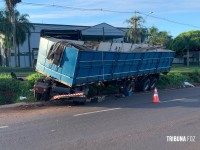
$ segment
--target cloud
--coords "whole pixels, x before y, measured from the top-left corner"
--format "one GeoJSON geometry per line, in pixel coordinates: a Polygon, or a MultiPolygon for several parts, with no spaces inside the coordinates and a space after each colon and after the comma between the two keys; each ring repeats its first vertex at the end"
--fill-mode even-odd
{"type": "MultiPolygon", "coordinates": [[[[32,1],[34,0],[30,0],[26,2],[52,4],[56,5],[72,7],[81,8],[91,8],[112,10],[129,11],[134,12],[135,10],[140,11],[144,13],[147,13],[152,11],[158,16],[162,16],[162,14],[170,14],[183,13],[200,12],[200,3],[196,2],[199,0],[161,0],[163,1],[157,0],[126,0],[122,1],[116,0],[70,0],[67,1],[61,0],[59,2],[55,0],[47,0],[49,1],[42,0],[38,0],[32,1]]],[[[92,17],[97,16],[109,15],[113,14],[116,18],[117,17],[116,13],[103,12],[95,11],[91,12],[87,11],[81,11],[77,10],[65,9],[49,7],[39,6],[25,5],[19,4],[19,9],[24,10],[22,11],[27,11],[26,13],[30,14],[30,17],[36,19],[48,18],[55,19],[78,17],[92,17]]],[[[118,16],[122,15],[123,14],[118,14],[118,16]]],[[[133,14],[129,14],[129,16],[131,15],[135,15],[133,14]]]]}
{"type": "Polygon", "coordinates": [[[81,18],[86,17],[91,17],[103,15],[110,14],[112,13],[106,12],[100,12],[96,11],[91,13],[92,12],[86,11],[84,11],[80,13],[81,12],[76,11],[72,12],[68,11],[49,11],[51,12],[47,12],[42,14],[30,14],[30,18],[36,19],[36,18],[40,19],[38,18],[53,19],[69,18],[73,18],[77,17],[81,18]]]}

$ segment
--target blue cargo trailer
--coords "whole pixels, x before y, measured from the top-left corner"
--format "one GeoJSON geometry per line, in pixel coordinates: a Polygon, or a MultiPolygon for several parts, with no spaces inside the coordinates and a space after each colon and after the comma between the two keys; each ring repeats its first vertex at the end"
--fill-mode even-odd
{"type": "Polygon", "coordinates": [[[99,50],[93,50],[83,45],[77,44],[82,42],[80,41],[75,42],[52,38],[41,38],[40,43],[38,57],[36,67],[36,71],[41,73],[48,77],[48,79],[39,80],[35,85],[35,94],[37,98],[49,99],[49,93],[53,92],[61,94],[65,94],[66,97],[69,97],[68,94],[73,94],[75,97],[77,92],[84,91],[82,95],[87,97],[88,90],[88,85],[93,85],[97,83],[113,84],[120,83],[123,87],[124,94],[133,89],[133,82],[134,84],[134,88],[139,91],[145,91],[154,88],[157,81],[160,73],[169,73],[175,53],[173,51],[156,48],[150,50],[146,49],[141,49],[130,52],[121,52],[105,50],[97,51],[99,50]],[[61,91],[60,93],[57,91],[61,91]],[[58,84],[55,86],[53,85],[58,84]]]}

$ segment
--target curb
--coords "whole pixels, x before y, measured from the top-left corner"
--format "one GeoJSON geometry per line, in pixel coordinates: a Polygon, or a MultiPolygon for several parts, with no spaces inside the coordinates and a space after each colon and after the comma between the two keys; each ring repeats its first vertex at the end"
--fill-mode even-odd
{"type": "Polygon", "coordinates": [[[46,106],[44,105],[48,103],[46,102],[22,102],[13,104],[0,105],[0,110],[3,109],[8,109],[20,107],[31,107],[42,106],[46,106]]]}

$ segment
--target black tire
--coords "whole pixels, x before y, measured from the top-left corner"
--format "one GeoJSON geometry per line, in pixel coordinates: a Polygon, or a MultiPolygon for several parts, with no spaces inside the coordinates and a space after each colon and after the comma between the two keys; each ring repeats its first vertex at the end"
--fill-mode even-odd
{"type": "Polygon", "coordinates": [[[127,81],[126,83],[126,87],[128,92],[132,92],[134,88],[133,89],[134,84],[133,81],[127,81]]]}
{"type": "MultiPolygon", "coordinates": [[[[49,87],[47,88],[47,92],[46,90],[42,95],[42,100],[47,101],[49,100],[50,92],[51,92],[51,88],[49,87]]],[[[47,78],[46,79],[45,78],[43,82],[49,85],[48,86],[50,86],[51,84],[51,79],[47,78]]]]}
{"type": "Polygon", "coordinates": [[[34,96],[38,102],[42,97],[42,94],[40,93],[36,93],[34,90],[34,96]]]}
{"type": "Polygon", "coordinates": [[[139,81],[135,82],[135,88],[134,86],[135,91],[139,92],[140,90],[141,92],[140,83],[138,82],[139,81]]]}
{"type": "Polygon", "coordinates": [[[45,101],[48,101],[49,100],[50,90],[48,89],[47,91],[43,93],[41,99],[45,101]]]}
{"type": "Polygon", "coordinates": [[[134,85],[132,81],[131,80],[127,80],[129,81],[126,81],[123,87],[122,93],[127,96],[128,94],[129,93],[133,91],[133,87],[134,85]]]}
{"type": "Polygon", "coordinates": [[[156,84],[158,80],[156,77],[151,77],[150,80],[150,85],[149,90],[153,90],[156,86],[156,84]]]}
{"type": "Polygon", "coordinates": [[[140,90],[145,92],[146,91],[149,89],[150,85],[150,83],[151,83],[149,78],[146,78],[142,80],[140,84],[140,90]]]}

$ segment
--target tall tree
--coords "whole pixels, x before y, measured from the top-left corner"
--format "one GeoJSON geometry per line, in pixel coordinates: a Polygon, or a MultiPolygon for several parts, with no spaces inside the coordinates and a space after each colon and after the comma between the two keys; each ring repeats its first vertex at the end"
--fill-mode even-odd
{"type": "Polygon", "coordinates": [[[2,46],[4,51],[3,52],[4,58],[5,56],[6,64],[3,65],[9,66],[9,58],[8,60],[9,54],[11,52],[9,52],[12,47],[12,25],[9,20],[9,15],[7,11],[0,11],[0,21],[1,23],[0,28],[0,32],[3,36],[2,35],[3,39],[3,44],[2,46]]]}
{"type": "MultiPolygon", "coordinates": [[[[31,35],[31,29],[34,29],[34,27],[30,22],[28,19],[29,15],[27,14],[23,14],[21,15],[16,9],[15,13],[16,25],[16,44],[18,48],[18,53],[19,55],[20,53],[19,46],[23,44],[27,38],[31,35]]],[[[13,41],[12,28],[12,24],[9,20],[9,12],[7,11],[0,11],[0,21],[2,22],[0,28],[0,34],[1,32],[4,36],[4,46],[3,44],[4,49],[10,50],[13,46],[12,39],[13,41]]],[[[18,55],[18,64],[16,65],[20,66],[20,56],[18,55]]]]}
{"type": "Polygon", "coordinates": [[[130,25],[131,25],[130,29],[128,30],[126,34],[127,40],[129,42],[138,43],[142,43],[145,39],[147,35],[147,31],[144,27],[143,24],[145,21],[142,16],[134,16],[132,17],[128,20],[125,21],[130,25]]]}
{"type": "Polygon", "coordinates": [[[151,45],[155,45],[169,47],[170,44],[172,40],[172,38],[169,34],[168,32],[164,31],[159,31],[158,28],[157,28],[153,26],[154,27],[149,28],[149,37],[147,43],[151,45]]]}
{"type": "Polygon", "coordinates": [[[34,26],[30,23],[28,19],[29,15],[28,14],[24,14],[20,15],[21,14],[17,11],[15,12],[16,24],[16,33],[17,39],[16,37],[16,42],[18,49],[18,65],[20,68],[20,51],[19,46],[23,44],[27,38],[28,36],[28,39],[31,34],[31,29],[34,29],[34,26]]]}
{"type": "Polygon", "coordinates": [[[170,47],[172,47],[170,48],[174,50],[179,54],[183,53],[184,51],[188,49],[189,51],[193,51],[200,50],[200,31],[198,30],[194,31],[192,31],[184,32],[178,35],[173,41],[170,47]]]}
{"type": "Polygon", "coordinates": [[[9,14],[9,19],[12,24],[13,28],[12,30],[13,32],[13,46],[15,53],[15,65],[17,65],[17,53],[15,45],[16,45],[16,33],[15,18],[15,8],[17,4],[18,3],[22,1],[20,0],[4,0],[5,2],[6,8],[9,14]]]}
{"type": "Polygon", "coordinates": [[[148,33],[149,38],[148,39],[148,43],[151,45],[157,45],[157,38],[159,37],[157,37],[159,30],[158,32],[158,28],[157,28],[153,26],[154,27],[152,27],[148,29],[149,35],[148,33]]]}
{"type": "Polygon", "coordinates": [[[199,51],[200,49],[200,31],[198,30],[194,31],[184,32],[178,35],[173,41],[170,47],[171,49],[175,50],[178,55],[182,55],[183,56],[186,51],[187,53],[187,66],[189,66],[189,52],[192,51],[199,51]]]}

